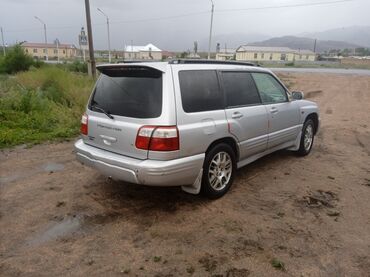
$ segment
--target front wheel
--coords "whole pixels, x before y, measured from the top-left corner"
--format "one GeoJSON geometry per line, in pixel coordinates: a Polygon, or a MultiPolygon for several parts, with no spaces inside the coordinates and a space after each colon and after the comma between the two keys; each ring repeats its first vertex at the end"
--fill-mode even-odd
{"type": "Polygon", "coordinates": [[[297,154],[301,156],[305,156],[309,154],[312,148],[314,140],[314,132],[315,128],[313,120],[309,119],[304,123],[302,130],[302,133],[300,143],[300,147],[297,152],[297,154]]]}
{"type": "Polygon", "coordinates": [[[204,162],[202,183],[201,190],[203,194],[209,198],[214,199],[222,197],[229,189],[233,181],[236,169],[236,161],[235,154],[232,148],[228,144],[222,143],[212,148],[207,154],[204,162]]]}

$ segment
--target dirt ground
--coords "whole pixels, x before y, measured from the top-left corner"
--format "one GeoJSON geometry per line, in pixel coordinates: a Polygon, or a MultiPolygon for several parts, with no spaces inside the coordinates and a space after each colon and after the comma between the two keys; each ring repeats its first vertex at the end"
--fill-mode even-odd
{"type": "Polygon", "coordinates": [[[80,165],[75,159],[72,142],[37,145],[29,149],[22,147],[1,151],[0,159],[0,275],[5,276],[115,275],[130,276],[370,276],[370,78],[362,76],[286,73],[281,76],[293,88],[305,91],[306,98],[316,100],[320,107],[322,124],[311,154],[301,159],[286,150],[272,154],[238,171],[233,187],[223,199],[212,201],[184,193],[178,188],[153,188],[110,181],[94,170],[80,165]]]}

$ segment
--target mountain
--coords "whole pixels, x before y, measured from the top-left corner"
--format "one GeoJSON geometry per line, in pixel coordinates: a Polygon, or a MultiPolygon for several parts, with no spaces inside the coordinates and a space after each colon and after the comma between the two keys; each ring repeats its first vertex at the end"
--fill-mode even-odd
{"type": "Polygon", "coordinates": [[[370,26],[353,26],[349,27],[339,28],[323,31],[321,32],[305,33],[301,34],[300,36],[315,38],[322,40],[329,40],[342,41],[355,44],[360,45],[367,47],[370,47],[370,26]]]}
{"type": "MultiPolygon", "coordinates": [[[[213,35],[212,38],[212,49],[215,49],[217,43],[220,43],[221,50],[225,48],[225,44],[228,49],[234,48],[235,49],[241,45],[243,45],[247,43],[251,43],[255,41],[265,40],[271,37],[263,34],[253,33],[232,33],[230,34],[225,34],[213,35]]],[[[203,39],[199,41],[199,45],[206,50],[208,49],[208,38],[203,38],[203,39]]]]}
{"type": "MultiPolygon", "coordinates": [[[[288,47],[294,49],[310,50],[314,50],[315,39],[306,37],[286,36],[282,36],[284,37],[279,37],[273,38],[263,41],[251,43],[247,45],[259,46],[282,47],[288,47]]],[[[341,41],[327,40],[317,40],[316,48],[316,52],[321,53],[327,51],[331,49],[335,49],[356,48],[362,46],[355,44],[341,41]]]]}

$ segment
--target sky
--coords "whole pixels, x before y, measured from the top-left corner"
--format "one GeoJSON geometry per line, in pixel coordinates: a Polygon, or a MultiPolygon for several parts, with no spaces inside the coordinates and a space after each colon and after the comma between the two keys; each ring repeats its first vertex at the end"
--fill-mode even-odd
{"type": "MultiPolygon", "coordinates": [[[[106,19],[96,8],[101,8],[109,17],[110,21],[111,49],[121,50],[126,45],[144,45],[151,42],[163,49],[170,50],[191,49],[194,41],[199,41],[199,50],[206,50],[210,24],[211,10],[211,0],[90,0],[94,45],[95,49],[108,49],[106,19]]],[[[213,0],[215,5],[213,36],[229,34],[243,34],[250,38],[259,38],[289,35],[298,35],[303,33],[324,31],[330,29],[354,26],[363,26],[370,25],[370,0],[355,0],[322,5],[293,7],[271,8],[265,8],[270,7],[296,5],[335,1],[334,0],[213,0]],[[224,11],[231,8],[235,11],[224,11]]],[[[10,44],[21,41],[36,42],[44,42],[43,25],[33,17],[37,16],[46,23],[48,43],[58,38],[61,43],[70,43],[78,46],[78,35],[82,26],[86,25],[84,0],[0,0],[0,25],[3,29],[5,43],[10,44]]]]}

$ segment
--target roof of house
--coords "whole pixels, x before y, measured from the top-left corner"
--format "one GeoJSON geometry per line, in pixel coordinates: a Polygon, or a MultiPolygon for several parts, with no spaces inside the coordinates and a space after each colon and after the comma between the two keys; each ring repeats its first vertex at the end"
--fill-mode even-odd
{"type": "Polygon", "coordinates": [[[147,52],[151,51],[152,52],[161,52],[163,51],[154,45],[150,43],[144,46],[136,46],[126,45],[125,47],[125,51],[128,52],[147,52]]]}
{"type": "MultiPolygon", "coordinates": [[[[22,43],[23,48],[24,47],[39,48],[56,48],[56,44],[52,43],[46,43],[48,44],[42,43],[35,43],[26,42],[22,43]]],[[[76,48],[76,46],[72,44],[65,44],[61,43],[57,46],[60,48],[76,48]]]]}
{"type": "Polygon", "coordinates": [[[296,50],[286,47],[274,47],[256,46],[242,45],[235,51],[238,52],[260,52],[277,53],[275,52],[282,53],[289,53],[308,54],[315,54],[315,53],[309,50],[296,50]]]}

